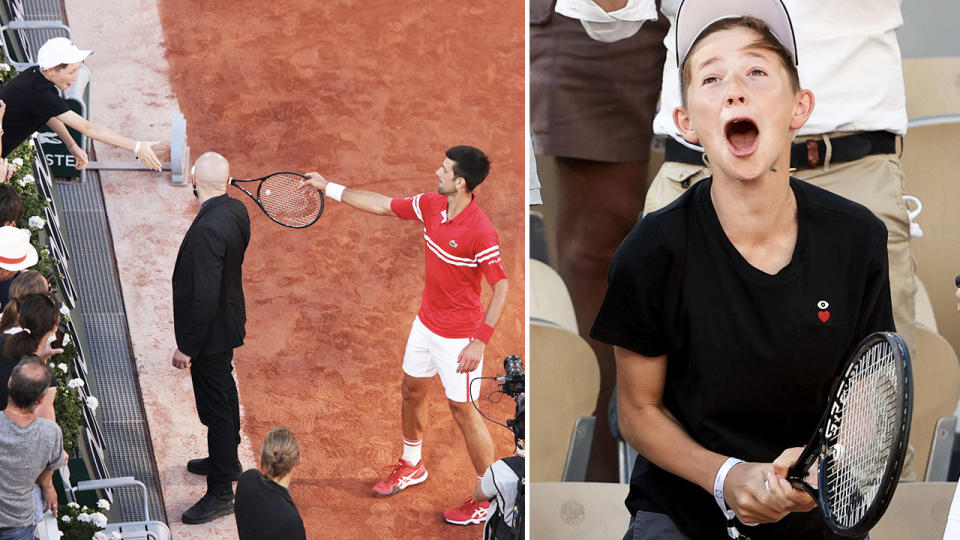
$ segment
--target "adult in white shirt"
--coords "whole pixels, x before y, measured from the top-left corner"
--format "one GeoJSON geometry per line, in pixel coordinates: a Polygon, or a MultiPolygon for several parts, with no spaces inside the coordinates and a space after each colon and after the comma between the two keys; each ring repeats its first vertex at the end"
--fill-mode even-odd
{"type": "MultiPolygon", "coordinates": [[[[810,119],[797,133],[791,155],[792,175],[865,205],[883,220],[888,230],[888,253],[892,302],[897,330],[913,350],[916,287],[914,262],[910,250],[909,220],[903,198],[903,174],[899,160],[898,141],[906,131],[907,121],[901,57],[895,31],[902,25],[901,0],[783,0],[794,25],[801,86],[812,90],[818,101],[810,119]]],[[[699,152],[681,138],[673,121],[673,110],[680,105],[674,23],[680,0],[662,0],[660,10],[671,25],[664,41],[668,54],[663,71],[660,109],[654,121],[654,133],[667,136],[666,162],[653,180],[645,201],[644,214],[667,205],[694,183],[711,175],[699,152]]],[[[634,35],[645,23],[658,19],[656,0],[557,0],[556,12],[579,19],[590,36],[602,41],[616,41],[634,35]]]]}
{"type": "Polygon", "coordinates": [[[589,339],[589,331],[606,290],[608,265],[617,247],[632,228],[643,207],[649,183],[648,170],[653,118],[656,111],[665,52],[662,43],[668,26],[662,21],[644,25],[643,29],[627,39],[606,43],[590,39],[578,20],[553,12],[557,0],[530,0],[530,123],[535,151],[540,158],[544,194],[555,215],[556,267],[569,290],[581,334],[588,340],[596,354],[602,379],[596,415],[597,421],[587,478],[594,481],[615,481],[617,477],[616,442],[609,436],[607,407],[615,382],[615,365],[611,346],[589,339]]]}

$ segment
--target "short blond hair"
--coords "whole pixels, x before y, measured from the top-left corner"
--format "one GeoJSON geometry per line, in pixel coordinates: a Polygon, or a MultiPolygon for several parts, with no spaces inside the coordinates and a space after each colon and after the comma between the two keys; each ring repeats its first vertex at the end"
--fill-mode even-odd
{"type": "Polygon", "coordinates": [[[262,472],[272,479],[279,479],[288,475],[299,462],[300,458],[300,451],[298,442],[290,429],[285,426],[277,426],[270,430],[265,439],[261,451],[261,466],[262,472]]]}

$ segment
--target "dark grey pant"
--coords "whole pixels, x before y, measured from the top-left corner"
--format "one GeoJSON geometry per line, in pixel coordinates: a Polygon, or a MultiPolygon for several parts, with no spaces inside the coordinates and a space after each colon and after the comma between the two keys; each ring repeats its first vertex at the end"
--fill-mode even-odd
{"type": "Polygon", "coordinates": [[[638,511],[632,516],[628,530],[622,540],[691,540],[679,530],[670,517],[661,513],[638,511]]]}
{"type": "Polygon", "coordinates": [[[233,349],[225,352],[208,355],[201,355],[191,360],[191,373],[198,414],[202,424],[208,428],[207,438],[210,463],[207,484],[209,490],[216,492],[232,491],[232,474],[238,462],[238,453],[240,421],[237,389],[232,373],[232,363],[233,349]]]}

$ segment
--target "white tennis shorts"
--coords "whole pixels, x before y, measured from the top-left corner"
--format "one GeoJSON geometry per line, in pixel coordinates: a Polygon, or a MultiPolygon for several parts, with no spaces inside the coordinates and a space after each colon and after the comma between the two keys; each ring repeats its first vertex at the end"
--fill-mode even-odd
{"type": "Polygon", "coordinates": [[[470,338],[451,339],[442,337],[429,330],[417,317],[413,323],[407,343],[402,366],[404,373],[412,377],[427,378],[439,374],[448,399],[458,402],[469,402],[468,392],[472,393],[472,400],[478,400],[480,393],[481,381],[470,383],[476,378],[481,376],[483,364],[482,360],[474,370],[468,373],[456,373],[460,351],[470,342],[470,338]]]}

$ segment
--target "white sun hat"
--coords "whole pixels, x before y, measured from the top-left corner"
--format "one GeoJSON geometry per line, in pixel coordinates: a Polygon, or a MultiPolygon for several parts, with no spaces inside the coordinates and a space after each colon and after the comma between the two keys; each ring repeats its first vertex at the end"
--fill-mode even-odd
{"type": "Polygon", "coordinates": [[[0,268],[12,271],[21,270],[35,265],[38,260],[38,253],[30,241],[30,231],[11,226],[1,226],[0,231],[0,268]]]}

